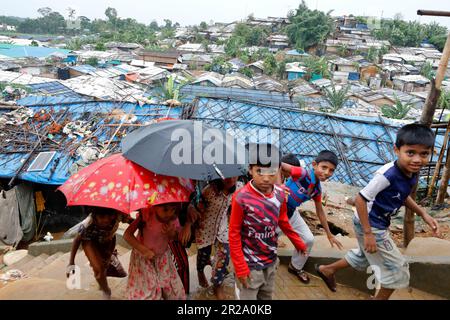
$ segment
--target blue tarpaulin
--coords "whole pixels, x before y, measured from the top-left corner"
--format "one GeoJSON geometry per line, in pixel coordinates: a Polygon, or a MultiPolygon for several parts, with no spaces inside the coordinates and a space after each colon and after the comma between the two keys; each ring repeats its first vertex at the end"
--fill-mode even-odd
{"type": "MultiPolygon", "coordinates": [[[[108,120],[115,111],[120,111],[125,114],[134,115],[137,119],[136,123],[144,123],[151,120],[165,117],[176,118],[181,118],[182,108],[162,105],[145,105],[141,106],[131,103],[109,102],[83,102],[70,104],[57,104],[42,106],[27,106],[36,113],[43,112],[50,112],[56,120],[60,114],[65,114],[64,118],[71,121],[82,120],[88,120],[93,122],[91,126],[99,145],[106,145],[109,141],[120,124],[120,115],[112,122],[108,120]]],[[[76,138],[72,140],[65,135],[58,134],[51,138],[60,143],[60,147],[51,149],[57,152],[55,156],[44,171],[38,172],[26,172],[31,160],[20,173],[19,179],[41,184],[56,185],[63,184],[70,176],[69,169],[78,157],[72,157],[69,153],[75,150],[78,146],[86,144],[86,142],[80,143],[83,138],[76,138]]],[[[0,178],[12,178],[28,155],[28,152],[15,152],[12,146],[2,148],[0,155],[0,178]]],[[[39,122],[29,119],[29,132],[27,132],[28,141],[33,145],[39,141],[35,133],[44,134],[46,126],[52,124],[52,120],[45,123],[43,127],[37,128],[39,122]]],[[[117,134],[112,140],[109,150],[113,152],[120,152],[120,138],[117,134]]],[[[124,125],[123,129],[129,132],[137,127],[132,125],[124,125]]],[[[21,131],[24,126],[20,126],[17,130],[21,131]]],[[[60,99],[60,97],[47,97],[51,98],[60,99]]],[[[36,158],[37,152],[32,159],[36,158]]],[[[0,115],[6,112],[2,111],[0,115]]]]}
{"type": "MultiPolygon", "coordinates": [[[[310,165],[321,150],[330,150],[336,153],[341,161],[332,180],[351,185],[363,186],[372,178],[375,171],[385,164],[395,159],[393,148],[397,131],[401,125],[380,117],[357,117],[336,115],[324,113],[289,109],[272,106],[264,106],[243,102],[219,99],[200,98],[192,116],[193,119],[201,120],[215,127],[226,129],[242,143],[253,142],[269,142],[278,145],[283,153],[293,153],[310,165]]],[[[443,136],[438,136],[436,144],[438,153],[443,140],[443,136]]]]}
{"type": "Polygon", "coordinates": [[[58,54],[67,55],[72,51],[68,50],[55,48],[40,47],[28,46],[13,46],[9,48],[3,48],[5,49],[0,48],[0,55],[2,55],[13,58],[22,58],[29,57],[42,58],[46,58],[54,54],[58,54]]]}

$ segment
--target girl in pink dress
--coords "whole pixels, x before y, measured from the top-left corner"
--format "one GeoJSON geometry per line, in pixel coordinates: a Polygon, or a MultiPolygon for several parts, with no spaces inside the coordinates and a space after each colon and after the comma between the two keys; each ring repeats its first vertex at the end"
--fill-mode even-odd
{"type": "Polygon", "coordinates": [[[178,274],[172,258],[169,241],[176,239],[178,233],[180,229],[177,215],[180,208],[180,203],[166,203],[141,210],[139,216],[127,229],[124,235],[124,239],[133,247],[130,259],[128,284],[127,285],[127,298],[130,300],[159,300],[163,299],[172,300],[184,300],[186,297],[182,282],[178,274]],[[139,229],[137,237],[133,234],[139,229]]]}

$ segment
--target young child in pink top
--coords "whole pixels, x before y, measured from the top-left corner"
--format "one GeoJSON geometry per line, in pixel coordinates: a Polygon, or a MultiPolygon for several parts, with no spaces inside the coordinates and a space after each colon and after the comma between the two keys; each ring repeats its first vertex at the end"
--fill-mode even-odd
{"type": "Polygon", "coordinates": [[[168,203],[154,206],[148,209],[141,210],[139,216],[127,229],[124,235],[124,239],[133,247],[130,259],[128,284],[127,285],[127,298],[130,300],[159,300],[163,299],[172,300],[182,300],[186,299],[184,288],[172,259],[169,241],[176,239],[178,233],[180,229],[177,215],[180,208],[180,203],[168,203]],[[139,229],[137,237],[133,234],[139,229]]]}

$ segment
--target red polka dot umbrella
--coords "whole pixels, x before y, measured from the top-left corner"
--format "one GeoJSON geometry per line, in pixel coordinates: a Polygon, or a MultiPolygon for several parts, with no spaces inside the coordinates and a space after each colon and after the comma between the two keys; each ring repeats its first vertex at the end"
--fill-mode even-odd
{"type": "Polygon", "coordinates": [[[125,158],[120,154],[116,154],[111,156],[97,161],[81,170],[76,174],[70,177],[63,185],[58,188],[66,197],[68,206],[80,206],[84,205],[110,208],[128,214],[134,211],[154,205],[173,202],[188,202],[190,194],[194,189],[192,181],[188,179],[159,175],[147,170],[125,158]]]}

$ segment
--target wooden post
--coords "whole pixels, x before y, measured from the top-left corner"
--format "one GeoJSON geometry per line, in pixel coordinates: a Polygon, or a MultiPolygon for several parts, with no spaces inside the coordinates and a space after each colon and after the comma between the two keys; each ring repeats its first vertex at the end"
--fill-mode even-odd
{"type": "Polygon", "coordinates": [[[444,201],[445,197],[447,193],[448,181],[450,177],[450,149],[447,150],[447,151],[445,167],[444,168],[443,174],[441,178],[441,184],[439,188],[436,200],[436,204],[442,204],[444,201]]]}
{"type": "Polygon", "coordinates": [[[442,163],[443,158],[446,151],[446,149],[448,142],[449,133],[450,127],[450,120],[447,125],[447,128],[445,134],[444,139],[436,165],[431,182],[428,189],[427,196],[429,198],[431,198],[435,187],[436,181],[439,175],[442,163]]]}
{"type": "Polygon", "coordinates": [[[450,33],[449,33],[446,41],[442,56],[440,60],[439,65],[434,82],[434,84],[432,80],[432,87],[430,93],[427,98],[421,117],[420,122],[427,125],[431,125],[436,107],[437,102],[439,98],[441,89],[442,82],[445,76],[447,69],[450,56],[450,33]]]}
{"type": "MultiPolygon", "coordinates": [[[[432,124],[437,102],[440,94],[442,81],[443,81],[447,68],[450,55],[450,34],[449,32],[445,45],[434,83],[432,80],[432,87],[422,112],[420,122],[429,126],[432,124]]],[[[414,221],[415,214],[411,209],[406,208],[404,220],[404,247],[408,246],[409,242],[413,239],[415,234],[414,221]]],[[[440,190],[445,188],[446,191],[448,184],[448,176],[446,180],[444,180],[444,176],[441,180],[440,190]]],[[[450,175],[450,165],[447,152],[447,158],[446,165],[444,169],[444,175],[447,171],[450,175]]],[[[434,12],[419,9],[418,14],[423,15],[432,15],[434,12]]],[[[416,196],[417,184],[410,196],[415,200],[416,196]]],[[[439,15],[450,16],[450,12],[438,12],[439,15]]]]}

